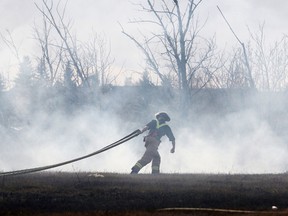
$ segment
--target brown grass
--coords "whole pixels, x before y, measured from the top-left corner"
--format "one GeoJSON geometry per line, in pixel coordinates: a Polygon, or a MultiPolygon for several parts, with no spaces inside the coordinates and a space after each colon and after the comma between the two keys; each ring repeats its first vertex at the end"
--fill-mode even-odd
{"type": "Polygon", "coordinates": [[[0,177],[1,182],[0,193],[0,215],[7,215],[96,215],[190,215],[269,215],[288,215],[287,209],[288,201],[288,174],[243,175],[201,174],[171,174],[151,175],[147,174],[133,175],[109,173],[101,173],[105,177],[91,175],[91,173],[44,172],[34,174],[0,177]],[[275,211],[270,210],[273,205],[279,208],[275,211]]]}

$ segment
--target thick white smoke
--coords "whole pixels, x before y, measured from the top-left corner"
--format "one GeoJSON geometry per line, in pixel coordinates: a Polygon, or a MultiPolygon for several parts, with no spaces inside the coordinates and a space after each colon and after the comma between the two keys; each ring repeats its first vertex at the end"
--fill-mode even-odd
{"type": "Polygon", "coordinates": [[[160,146],[167,154],[163,154],[163,170],[168,172],[193,173],[274,173],[285,172],[288,164],[287,159],[287,145],[284,137],[277,134],[266,121],[260,119],[259,115],[253,110],[247,110],[229,114],[220,119],[213,118],[208,121],[190,128],[188,127],[176,130],[177,138],[177,147],[175,156],[168,155],[168,146],[160,146]],[[209,130],[207,125],[210,125],[209,130]]]}
{"type": "MultiPolygon", "coordinates": [[[[260,120],[258,114],[251,110],[247,110],[229,114],[220,118],[207,117],[202,123],[190,122],[186,119],[182,119],[172,112],[170,125],[176,137],[176,152],[171,155],[170,150],[172,146],[167,138],[163,138],[159,150],[162,159],[161,171],[165,173],[274,173],[285,172],[287,167],[287,146],[285,140],[274,132],[266,121],[260,120]]],[[[1,155],[0,166],[2,171],[6,171],[29,168],[53,164],[61,162],[89,154],[117,140],[143,126],[154,117],[152,112],[145,122],[141,122],[137,125],[117,119],[116,115],[92,109],[86,109],[72,117],[65,117],[60,113],[48,116],[44,115],[37,116],[37,121],[18,131],[14,131],[15,135],[14,140],[10,140],[9,145],[1,144],[1,155]]],[[[59,171],[71,171],[112,172],[129,173],[130,169],[145,151],[144,144],[142,140],[144,135],[139,136],[113,149],[90,158],[53,169],[59,171]]],[[[151,173],[151,163],[140,172],[151,173]]]]}

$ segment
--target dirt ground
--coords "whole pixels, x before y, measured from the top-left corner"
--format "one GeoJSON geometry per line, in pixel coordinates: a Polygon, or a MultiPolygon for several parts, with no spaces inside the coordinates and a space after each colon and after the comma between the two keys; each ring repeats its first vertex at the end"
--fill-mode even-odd
{"type": "Polygon", "coordinates": [[[76,173],[54,172],[43,172],[32,174],[0,177],[1,182],[0,193],[0,215],[107,215],[194,215],[198,216],[215,215],[288,215],[288,174],[243,175],[199,174],[167,174],[153,175],[145,174],[133,175],[109,173],[76,173]],[[277,209],[272,210],[272,206],[276,205],[277,209]]]}

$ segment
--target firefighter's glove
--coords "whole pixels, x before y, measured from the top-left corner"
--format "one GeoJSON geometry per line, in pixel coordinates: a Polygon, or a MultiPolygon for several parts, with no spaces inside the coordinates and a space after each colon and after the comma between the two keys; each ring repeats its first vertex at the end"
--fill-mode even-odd
{"type": "Polygon", "coordinates": [[[175,151],[175,148],[173,148],[169,151],[172,153],[176,152],[175,151]]]}

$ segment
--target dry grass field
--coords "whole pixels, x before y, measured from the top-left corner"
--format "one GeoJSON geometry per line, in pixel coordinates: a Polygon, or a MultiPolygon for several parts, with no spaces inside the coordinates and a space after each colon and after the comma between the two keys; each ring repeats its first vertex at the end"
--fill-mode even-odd
{"type": "Polygon", "coordinates": [[[213,215],[217,216],[238,215],[288,215],[288,174],[255,174],[251,175],[207,174],[167,174],[153,175],[145,174],[133,175],[110,173],[87,173],[43,172],[32,174],[0,177],[0,215],[51,215],[55,216],[62,215],[128,215],[191,215],[200,216],[213,215]],[[272,210],[272,206],[277,206],[278,210],[272,210]]]}

